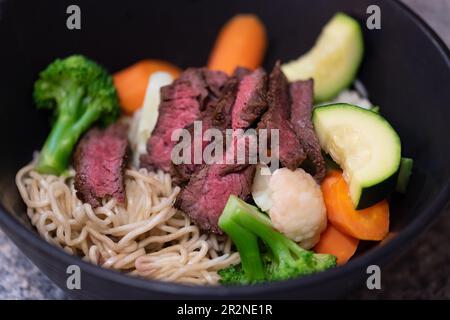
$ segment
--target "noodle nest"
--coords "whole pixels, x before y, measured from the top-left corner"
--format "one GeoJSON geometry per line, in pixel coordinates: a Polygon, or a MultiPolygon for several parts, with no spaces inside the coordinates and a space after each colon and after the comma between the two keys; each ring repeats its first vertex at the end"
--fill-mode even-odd
{"type": "Polygon", "coordinates": [[[125,205],[118,204],[115,199],[104,201],[100,207],[94,208],[78,199],[73,181],[76,172],[71,168],[66,174],[60,176],[40,174],[33,170],[33,163],[21,169],[16,176],[16,184],[27,207],[27,215],[41,236],[47,241],[85,260],[100,266],[118,270],[134,275],[147,278],[191,284],[217,284],[220,278],[217,271],[227,266],[239,263],[239,253],[231,251],[231,241],[227,238],[201,232],[184,213],[172,206],[180,190],[177,186],[173,187],[170,175],[162,172],[149,172],[145,169],[126,169],[125,174],[125,186],[127,198],[125,205]]]}

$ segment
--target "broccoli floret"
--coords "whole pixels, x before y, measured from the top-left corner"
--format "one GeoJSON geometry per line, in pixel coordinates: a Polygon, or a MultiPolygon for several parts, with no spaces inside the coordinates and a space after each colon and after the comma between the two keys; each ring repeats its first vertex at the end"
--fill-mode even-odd
{"type": "Polygon", "coordinates": [[[242,263],[236,265],[232,265],[226,268],[219,270],[218,273],[221,277],[220,282],[223,284],[248,284],[257,281],[254,281],[250,282],[250,278],[246,275],[242,267],[242,263]]]}
{"type": "Polygon", "coordinates": [[[34,86],[34,100],[38,108],[53,109],[55,118],[51,131],[41,151],[36,168],[41,173],[61,174],[67,167],[71,154],[76,143],[82,134],[97,121],[106,125],[117,119],[120,112],[116,90],[111,77],[103,67],[81,55],[75,55],[62,59],[57,59],[41,72],[39,77],[34,86]]]}
{"type": "Polygon", "coordinates": [[[303,249],[296,243],[274,229],[270,219],[255,207],[246,203],[238,198],[231,195],[219,220],[219,226],[234,242],[239,252],[241,259],[241,265],[227,267],[219,271],[222,284],[244,284],[260,282],[264,280],[269,281],[284,280],[325,270],[336,265],[336,259],[333,255],[325,254],[318,254],[303,249]],[[257,243],[257,238],[261,239],[265,245],[267,252],[261,254],[257,243]],[[261,276],[261,265],[263,274],[261,276]]]}

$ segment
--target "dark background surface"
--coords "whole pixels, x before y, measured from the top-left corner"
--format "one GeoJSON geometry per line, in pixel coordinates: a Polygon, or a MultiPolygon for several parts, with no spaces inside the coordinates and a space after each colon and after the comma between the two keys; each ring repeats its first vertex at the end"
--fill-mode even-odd
{"type": "MultiPolygon", "coordinates": [[[[398,257],[396,261],[382,270],[382,290],[370,291],[364,287],[353,293],[349,298],[375,298],[390,299],[395,298],[399,299],[406,298],[450,298],[450,252],[448,243],[450,239],[450,210],[447,209],[440,219],[436,222],[434,226],[418,239],[413,247],[409,252],[398,257]]],[[[57,288],[19,252],[0,230],[0,298],[7,299],[55,299],[65,298],[65,294],[57,288]]],[[[420,15],[443,37],[445,42],[450,46],[450,29],[448,25],[450,14],[450,0],[404,0],[409,5],[420,15]]]]}

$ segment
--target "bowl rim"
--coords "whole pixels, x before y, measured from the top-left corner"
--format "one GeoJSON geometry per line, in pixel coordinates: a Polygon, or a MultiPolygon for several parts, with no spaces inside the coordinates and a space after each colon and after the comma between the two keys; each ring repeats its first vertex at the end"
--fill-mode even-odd
{"type": "MultiPolygon", "coordinates": [[[[46,256],[56,259],[68,265],[78,265],[83,271],[95,277],[99,277],[123,286],[130,286],[146,291],[151,291],[155,293],[194,298],[204,297],[217,298],[223,298],[239,296],[246,296],[250,297],[255,294],[272,293],[299,287],[309,287],[318,286],[335,278],[344,277],[373,263],[379,261],[393,251],[400,252],[406,249],[405,243],[409,241],[425,230],[442,211],[445,205],[450,201],[450,181],[447,181],[436,197],[434,202],[423,210],[422,214],[415,218],[394,238],[387,243],[351,260],[347,264],[323,272],[300,278],[283,281],[243,286],[222,286],[219,291],[216,286],[195,286],[129,276],[114,270],[104,268],[85,261],[62,250],[47,242],[34,230],[27,228],[0,203],[0,222],[7,234],[14,231],[14,236],[27,244],[31,250],[35,250],[46,256]]],[[[450,67],[450,50],[432,28],[419,16],[405,4],[397,0],[391,1],[412,20],[431,41],[440,52],[446,62],[450,67]]]]}

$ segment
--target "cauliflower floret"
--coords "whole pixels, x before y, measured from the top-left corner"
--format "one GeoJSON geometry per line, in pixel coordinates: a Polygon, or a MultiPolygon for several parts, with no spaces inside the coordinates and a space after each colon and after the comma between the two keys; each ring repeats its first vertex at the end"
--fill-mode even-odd
{"type": "Polygon", "coordinates": [[[264,211],[268,213],[276,229],[284,234],[291,239],[299,243],[300,246],[306,249],[310,249],[319,241],[321,232],[326,228],[327,221],[326,210],[320,186],[314,181],[313,177],[300,168],[294,171],[284,168],[278,169],[271,175],[262,175],[261,171],[266,165],[258,165],[252,189],[252,193],[255,203],[264,211]]]}

